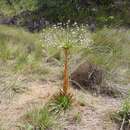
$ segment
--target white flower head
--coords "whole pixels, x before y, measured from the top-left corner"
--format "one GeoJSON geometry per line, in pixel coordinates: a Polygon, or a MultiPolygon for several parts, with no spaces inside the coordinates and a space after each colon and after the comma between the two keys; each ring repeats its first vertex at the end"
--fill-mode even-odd
{"type": "Polygon", "coordinates": [[[47,29],[43,31],[42,38],[45,44],[49,47],[56,47],[61,48],[67,45],[67,46],[71,47],[75,46],[74,47],[78,46],[76,47],[88,47],[89,45],[92,41],[90,35],[91,34],[87,31],[86,27],[82,26],[83,27],[76,26],[76,29],[74,26],[73,28],[69,27],[68,28],[58,27],[55,25],[51,28],[47,29]]]}

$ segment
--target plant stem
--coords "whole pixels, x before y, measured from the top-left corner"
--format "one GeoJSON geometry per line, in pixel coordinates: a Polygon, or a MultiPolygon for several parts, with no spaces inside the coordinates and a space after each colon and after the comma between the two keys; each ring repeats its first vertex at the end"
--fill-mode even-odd
{"type": "Polygon", "coordinates": [[[123,130],[124,125],[126,117],[126,113],[123,118],[122,124],[121,125],[120,130],[123,130]]]}
{"type": "Polygon", "coordinates": [[[63,90],[64,94],[68,94],[67,93],[69,86],[69,82],[68,69],[68,51],[69,49],[68,48],[64,48],[65,61],[64,66],[64,79],[63,90]]]}

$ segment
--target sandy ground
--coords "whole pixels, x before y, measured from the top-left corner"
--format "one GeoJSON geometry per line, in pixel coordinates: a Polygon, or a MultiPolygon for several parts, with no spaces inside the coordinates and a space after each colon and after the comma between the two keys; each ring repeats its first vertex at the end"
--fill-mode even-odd
{"type": "MultiPolygon", "coordinates": [[[[83,99],[85,103],[85,106],[82,106],[78,105],[71,110],[66,118],[66,119],[61,120],[61,124],[63,120],[64,120],[64,126],[63,124],[62,130],[118,130],[117,125],[113,122],[111,121],[109,116],[111,112],[118,110],[120,105],[120,100],[109,97],[105,97],[97,96],[99,97],[94,96],[89,93],[85,93],[81,92],[78,90],[73,90],[75,95],[77,99],[82,95],[83,99]],[[78,111],[81,115],[81,119],[80,123],[73,123],[72,118],[78,111]]],[[[0,123],[5,130],[16,130],[20,117],[24,115],[25,112],[33,107],[34,105],[45,104],[49,99],[57,90],[57,86],[55,86],[50,82],[44,83],[46,84],[41,84],[37,82],[33,82],[28,85],[30,86],[28,90],[24,93],[19,95],[10,102],[8,103],[4,103],[4,101],[1,101],[0,106],[0,123]]]]}
{"type": "Polygon", "coordinates": [[[22,115],[27,111],[32,108],[32,106],[36,105],[40,105],[40,104],[44,105],[49,99],[54,92],[55,92],[54,87],[51,86],[50,83],[45,84],[41,85],[34,82],[35,83],[31,83],[29,88],[28,91],[20,95],[15,98],[9,103],[8,104],[3,102],[3,103],[0,104],[0,122],[4,127],[5,129],[10,130],[15,130],[15,129],[17,126],[17,122],[22,115]]]}
{"type": "Polygon", "coordinates": [[[79,107],[76,111],[79,111],[81,114],[82,119],[80,123],[77,125],[74,124],[70,122],[68,122],[67,130],[118,130],[118,126],[110,119],[110,114],[118,109],[120,105],[120,101],[116,99],[114,99],[107,97],[101,98],[103,97],[94,97],[91,95],[87,95],[86,97],[86,101],[88,101],[88,105],[87,105],[83,107],[79,107]]]}

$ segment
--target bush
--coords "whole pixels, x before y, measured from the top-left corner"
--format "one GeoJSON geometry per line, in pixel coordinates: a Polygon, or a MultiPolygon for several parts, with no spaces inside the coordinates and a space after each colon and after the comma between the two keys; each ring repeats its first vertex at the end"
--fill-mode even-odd
{"type": "Polygon", "coordinates": [[[95,0],[91,1],[85,0],[52,0],[27,0],[29,1],[23,0],[12,0],[14,1],[9,0],[5,1],[6,0],[1,0],[0,3],[0,11],[2,14],[3,15],[14,16],[18,19],[17,23],[27,24],[28,21],[33,21],[29,24],[39,23],[41,19],[43,17],[50,21],[50,22],[55,23],[61,22],[65,23],[70,19],[72,23],[76,21],[80,23],[84,23],[88,22],[90,17],[96,17],[97,23],[100,25],[105,25],[103,24],[111,25],[116,22],[116,23],[120,24],[120,18],[123,23],[128,24],[129,22],[128,18],[127,18],[129,10],[127,7],[127,3],[126,5],[121,4],[126,8],[117,7],[119,8],[115,7],[117,6],[114,0],[95,0]],[[26,14],[24,18],[23,20],[23,16],[24,12],[26,14]]]}

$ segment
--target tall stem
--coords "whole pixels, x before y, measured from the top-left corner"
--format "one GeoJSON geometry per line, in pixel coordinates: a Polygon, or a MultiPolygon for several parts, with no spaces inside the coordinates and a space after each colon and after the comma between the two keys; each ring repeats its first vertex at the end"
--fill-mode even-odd
{"type": "Polygon", "coordinates": [[[69,82],[68,69],[68,48],[64,48],[65,61],[64,64],[64,81],[63,88],[64,94],[68,94],[67,93],[69,86],[69,82]]]}

